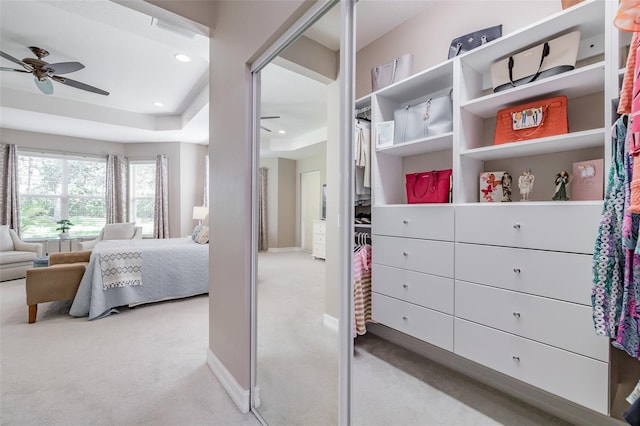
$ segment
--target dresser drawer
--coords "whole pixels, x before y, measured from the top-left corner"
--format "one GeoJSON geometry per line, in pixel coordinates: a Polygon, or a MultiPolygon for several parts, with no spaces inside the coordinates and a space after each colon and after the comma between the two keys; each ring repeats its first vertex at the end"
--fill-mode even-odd
{"type": "Polygon", "coordinates": [[[374,207],[372,212],[373,234],[382,235],[417,238],[453,241],[454,235],[454,208],[450,205],[408,205],[404,206],[386,206],[374,207]]]}
{"type": "Polygon", "coordinates": [[[453,279],[427,274],[376,264],[374,262],[372,274],[372,291],[452,315],[453,315],[454,289],[453,279]]]}
{"type": "Polygon", "coordinates": [[[453,317],[439,312],[373,292],[372,293],[372,319],[387,326],[426,342],[453,352],[453,317]]]}
{"type": "Polygon", "coordinates": [[[609,364],[497,330],[455,318],[455,353],[483,365],[606,415],[608,404],[608,365],[609,364]]]}
{"type": "Polygon", "coordinates": [[[316,234],[320,234],[325,235],[326,233],[326,222],[324,221],[316,220],[314,221],[313,222],[313,233],[316,234]]]}
{"type": "Polygon", "coordinates": [[[520,203],[493,205],[467,205],[456,207],[455,223],[456,231],[456,242],[464,242],[516,247],[530,248],[592,254],[603,203],[593,202],[575,202],[577,203],[539,204],[520,203]]]}
{"type": "Polygon", "coordinates": [[[453,277],[453,269],[454,244],[450,242],[393,237],[381,236],[374,236],[373,243],[375,248],[372,253],[373,262],[379,264],[447,277],[453,277]]]}
{"type": "Polygon", "coordinates": [[[488,285],[582,304],[591,306],[592,255],[546,251],[460,243],[455,244],[455,275],[456,279],[488,285]]]}
{"type": "Polygon", "coordinates": [[[609,340],[594,333],[591,308],[586,306],[480,285],[455,280],[455,316],[462,318],[547,344],[607,362],[609,355],[609,340]]]}

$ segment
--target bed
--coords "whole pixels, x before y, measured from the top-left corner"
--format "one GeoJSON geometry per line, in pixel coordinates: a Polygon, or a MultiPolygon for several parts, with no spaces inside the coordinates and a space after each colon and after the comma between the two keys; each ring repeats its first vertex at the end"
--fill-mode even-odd
{"type": "Polygon", "coordinates": [[[117,307],[130,306],[159,301],[193,296],[208,293],[209,289],[208,272],[208,244],[197,244],[189,238],[163,239],[103,241],[98,243],[93,250],[88,265],[70,309],[70,315],[77,317],[89,316],[89,320],[101,318],[118,311],[117,307]]]}

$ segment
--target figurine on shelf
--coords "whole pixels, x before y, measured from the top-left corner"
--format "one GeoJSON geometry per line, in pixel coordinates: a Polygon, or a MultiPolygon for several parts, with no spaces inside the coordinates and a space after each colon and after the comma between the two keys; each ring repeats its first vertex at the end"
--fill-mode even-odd
{"type": "Polygon", "coordinates": [[[567,187],[571,179],[570,176],[566,170],[562,170],[555,176],[555,192],[551,200],[558,201],[565,201],[569,200],[567,193],[567,187]]]}
{"type": "Polygon", "coordinates": [[[529,196],[533,189],[535,177],[530,170],[522,172],[524,173],[519,177],[518,184],[521,196],[521,201],[529,201],[529,196]]]}
{"type": "Polygon", "coordinates": [[[502,202],[511,202],[512,186],[512,178],[508,172],[505,172],[502,177],[501,182],[503,194],[502,202]]]}

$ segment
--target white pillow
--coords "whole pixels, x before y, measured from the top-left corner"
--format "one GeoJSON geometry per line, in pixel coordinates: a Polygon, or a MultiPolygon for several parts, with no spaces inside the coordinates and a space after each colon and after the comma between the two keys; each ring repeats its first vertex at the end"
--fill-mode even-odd
{"type": "Polygon", "coordinates": [[[209,241],[209,226],[203,225],[199,232],[194,239],[195,242],[201,244],[207,244],[209,241]]]}
{"type": "Polygon", "coordinates": [[[135,223],[117,223],[113,224],[109,224],[105,225],[102,240],[113,240],[132,239],[134,235],[135,231],[135,223]]]}
{"type": "Polygon", "coordinates": [[[9,225],[0,225],[0,251],[13,251],[14,249],[13,241],[9,232],[9,225]]]}

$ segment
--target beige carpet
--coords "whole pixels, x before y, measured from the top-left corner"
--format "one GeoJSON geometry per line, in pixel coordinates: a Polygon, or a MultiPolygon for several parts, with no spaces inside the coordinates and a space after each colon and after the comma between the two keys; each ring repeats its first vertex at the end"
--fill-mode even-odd
{"type": "Polygon", "coordinates": [[[0,384],[1,390],[0,423],[4,425],[260,425],[252,414],[242,415],[205,364],[208,344],[208,295],[124,309],[120,314],[94,321],[68,316],[69,302],[59,302],[40,305],[37,322],[27,325],[27,309],[25,302],[24,279],[0,283],[0,384]]]}

